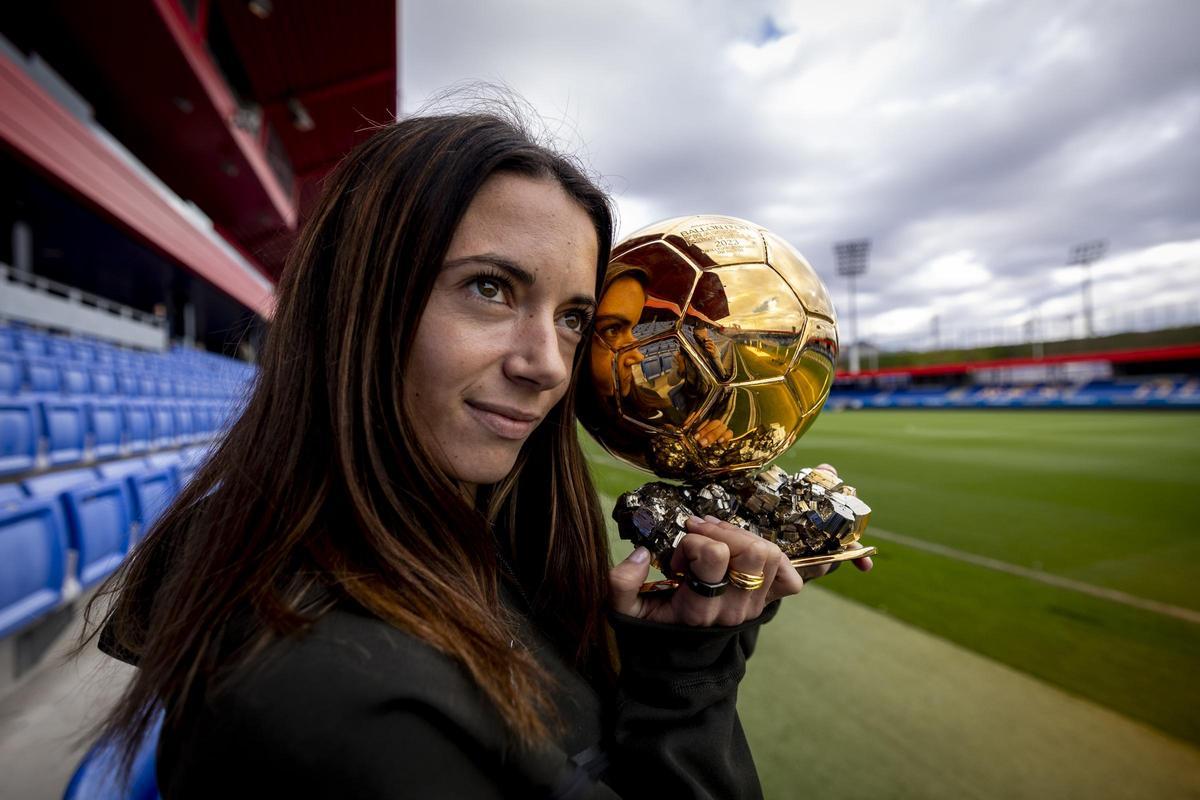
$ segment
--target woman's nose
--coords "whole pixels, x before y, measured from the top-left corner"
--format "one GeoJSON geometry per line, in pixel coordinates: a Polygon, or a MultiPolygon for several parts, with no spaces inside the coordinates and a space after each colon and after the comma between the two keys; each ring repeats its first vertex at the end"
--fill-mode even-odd
{"type": "Polygon", "coordinates": [[[524,325],[515,326],[510,354],[505,363],[506,374],[511,379],[535,385],[538,389],[548,389],[556,387],[569,379],[571,368],[571,354],[564,346],[553,318],[545,319],[530,316],[524,325]]]}

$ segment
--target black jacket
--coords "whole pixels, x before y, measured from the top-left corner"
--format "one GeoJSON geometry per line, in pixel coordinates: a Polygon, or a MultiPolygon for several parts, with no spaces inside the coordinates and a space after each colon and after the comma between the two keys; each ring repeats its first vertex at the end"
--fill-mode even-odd
{"type": "MultiPolygon", "coordinates": [[[[515,748],[491,705],[462,668],[421,641],[354,606],[342,605],[323,616],[306,635],[278,641],[238,673],[223,692],[210,699],[194,724],[177,737],[165,731],[160,742],[157,767],[160,790],[167,800],[222,797],[453,798],[611,798],[616,797],[725,798],[762,797],[757,775],[735,708],[737,687],[761,625],[777,612],[778,602],[758,619],[733,628],[690,628],[650,623],[614,614],[612,620],[623,665],[615,696],[605,700],[565,662],[527,618],[515,647],[528,647],[559,683],[554,694],[564,726],[556,746],[533,752],[515,748]]],[[[101,648],[120,658],[122,654],[102,637],[101,648]]]]}

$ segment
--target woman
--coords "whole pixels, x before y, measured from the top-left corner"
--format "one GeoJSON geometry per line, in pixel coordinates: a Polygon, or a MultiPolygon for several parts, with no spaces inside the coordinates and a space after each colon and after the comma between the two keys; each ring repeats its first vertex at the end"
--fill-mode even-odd
{"type": "Polygon", "coordinates": [[[614,797],[664,791],[681,798],[757,796],[757,776],[734,709],[736,690],[759,625],[803,582],[774,546],[724,523],[694,519],[672,565],[702,585],[719,583],[730,568],[765,577],[765,588],[710,597],[686,587],[669,596],[639,596],[649,555],[641,548],[610,571],[604,520],[576,438],[573,388],[612,237],[608,200],[571,162],[533,143],[518,127],[493,115],[450,115],[408,119],[381,130],[335,169],[278,285],[278,304],[253,394],[225,440],[105,590],[114,595],[100,647],[141,667],[103,730],[133,745],[158,710],[166,711],[157,764],[160,788],[167,798],[229,796],[614,797]]]}

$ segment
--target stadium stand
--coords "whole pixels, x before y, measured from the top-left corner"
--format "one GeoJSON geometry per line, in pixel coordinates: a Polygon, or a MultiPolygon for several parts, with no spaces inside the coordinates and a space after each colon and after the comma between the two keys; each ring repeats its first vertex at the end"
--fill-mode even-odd
{"type": "Polygon", "coordinates": [[[22,327],[0,325],[0,639],[20,632],[110,574],[204,460],[206,442],[219,435],[237,410],[255,370],[248,364],[208,353],[181,348],[161,353],[133,350],[22,327]]]}
{"type": "Polygon", "coordinates": [[[1200,409],[1200,346],[1102,352],[1056,359],[1015,359],[894,368],[839,376],[830,393],[827,407],[860,409],[883,408],[1002,408],[1137,409],[1141,408],[1200,409]]]}

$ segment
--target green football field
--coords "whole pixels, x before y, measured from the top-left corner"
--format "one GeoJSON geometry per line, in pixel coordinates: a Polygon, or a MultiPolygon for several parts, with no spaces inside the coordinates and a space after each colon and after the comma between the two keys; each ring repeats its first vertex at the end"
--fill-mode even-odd
{"type": "MultiPolygon", "coordinates": [[[[863,575],[846,566],[793,598],[766,631],[743,686],[740,706],[769,797],[1200,797],[1200,524],[1200,415],[1192,413],[991,411],[828,411],[780,463],[791,471],[828,460],[875,510],[864,541],[880,547],[874,572],[863,575]]],[[[597,483],[608,500],[650,479],[612,459],[588,442],[597,483]]]]}

